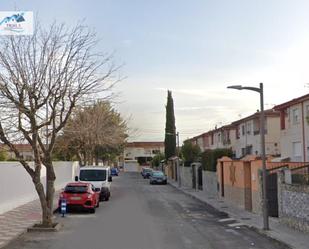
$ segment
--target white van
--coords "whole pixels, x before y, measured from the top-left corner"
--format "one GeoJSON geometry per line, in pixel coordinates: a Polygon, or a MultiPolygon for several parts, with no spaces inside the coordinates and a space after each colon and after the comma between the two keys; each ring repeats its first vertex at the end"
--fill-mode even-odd
{"type": "Polygon", "coordinates": [[[108,201],[110,197],[111,193],[111,184],[112,178],[111,174],[110,167],[90,166],[85,166],[80,168],[79,172],[79,176],[76,176],[75,179],[77,181],[88,182],[92,184],[93,184],[97,191],[100,191],[100,201],[104,201],[102,200],[108,201]]]}

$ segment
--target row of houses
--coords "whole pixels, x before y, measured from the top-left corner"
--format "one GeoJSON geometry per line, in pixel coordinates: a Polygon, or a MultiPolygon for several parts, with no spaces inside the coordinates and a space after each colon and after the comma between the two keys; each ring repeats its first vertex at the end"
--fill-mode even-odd
{"type": "MultiPolygon", "coordinates": [[[[273,107],[273,109],[265,110],[265,149],[267,155],[278,156],[283,160],[299,162],[309,161],[309,94],[308,94],[273,107]]],[[[208,149],[225,148],[231,148],[235,158],[241,158],[247,155],[261,155],[260,126],[260,114],[259,111],[247,117],[240,119],[229,124],[209,131],[187,140],[198,145],[203,152],[208,149]]]]}

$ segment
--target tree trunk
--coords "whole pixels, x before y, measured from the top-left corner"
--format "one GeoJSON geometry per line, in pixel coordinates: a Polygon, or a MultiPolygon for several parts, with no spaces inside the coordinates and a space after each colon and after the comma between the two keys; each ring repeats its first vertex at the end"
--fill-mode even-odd
{"type": "Polygon", "coordinates": [[[48,160],[45,165],[46,169],[46,203],[47,209],[44,216],[43,217],[43,225],[49,227],[51,227],[53,224],[53,219],[52,221],[53,213],[53,204],[55,191],[54,184],[56,177],[52,163],[52,161],[50,160],[48,160]]]}
{"type": "Polygon", "coordinates": [[[42,225],[48,227],[50,227],[52,222],[51,223],[51,217],[49,217],[48,212],[48,208],[46,200],[45,192],[44,191],[44,187],[42,183],[40,182],[40,178],[41,177],[37,176],[33,178],[33,182],[35,186],[35,188],[38,194],[40,201],[42,213],[42,225]],[[50,222],[47,221],[49,221],[50,219],[50,222]]]}

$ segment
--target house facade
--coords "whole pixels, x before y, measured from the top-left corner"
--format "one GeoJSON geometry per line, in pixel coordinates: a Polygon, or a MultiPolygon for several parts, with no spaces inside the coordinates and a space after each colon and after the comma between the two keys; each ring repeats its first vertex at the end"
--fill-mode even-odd
{"type": "Polygon", "coordinates": [[[308,162],[309,160],[309,100],[309,94],[293,99],[287,102],[281,104],[274,107],[274,109],[280,112],[280,126],[281,140],[280,144],[281,148],[281,157],[290,159],[290,161],[297,162],[308,162]]]}
{"type": "MultiPolygon", "coordinates": [[[[27,161],[32,161],[34,158],[34,156],[32,148],[30,144],[14,144],[14,145],[19,152],[23,159],[27,161]]],[[[16,160],[16,157],[14,152],[7,146],[3,144],[0,144],[0,150],[4,151],[8,160],[16,160]]]]}
{"type": "Polygon", "coordinates": [[[234,145],[236,141],[236,126],[232,124],[224,126],[217,128],[208,132],[209,136],[209,145],[208,149],[212,149],[225,148],[230,148],[233,150],[234,145]]]}
{"type": "Polygon", "coordinates": [[[203,152],[207,149],[209,149],[209,133],[207,132],[202,134],[189,139],[187,140],[189,141],[193,144],[198,145],[201,151],[202,152],[203,152]]]}
{"type": "MultiPolygon", "coordinates": [[[[240,158],[249,155],[261,155],[261,150],[260,127],[260,114],[261,113],[257,112],[252,115],[234,122],[232,123],[236,128],[235,138],[236,138],[235,142],[232,147],[236,158],[240,158]]],[[[266,155],[280,155],[280,113],[276,111],[272,110],[265,110],[265,149],[266,155]]]]}
{"type": "Polygon", "coordinates": [[[160,153],[164,153],[164,142],[131,142],[127,143],[124,149],[124,160],[136,160],[142,163],[143,163],[147,164],[156,154],[160,153]]]}

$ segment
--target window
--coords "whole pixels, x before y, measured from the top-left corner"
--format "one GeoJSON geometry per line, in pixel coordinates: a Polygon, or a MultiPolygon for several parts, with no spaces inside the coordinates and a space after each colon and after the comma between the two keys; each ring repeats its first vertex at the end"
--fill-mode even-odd
{"type": "Polygon", "coordinates": [[[296,108],[292,110],[292,118],[293,124],[298,124],[300,120],[299,114],[299,110],[300,109],[296,108]]]}
{"type": "Polygon", "coordinates": [[[281,110],[283,111],[280,111],[280,124],[281,130],[284,130],[285,128],[285,120],[286,114],[285,110],[281,110]]]}
{"type": "Polygon", "coordinates": [[[88,188],[87,185],[75,186],[77,185],[67,185],[65,188],[65,193],[87,193],[88,188]]]}
{"type": "Polygon", "coordinates": [[[247,130],[247,134],[249,134],[250,136],[251,132],[251,123],[247,123],[247,128],[246,126],[247,130]]]}
{"type": "Polygon", "coordinates": [[[245,135],[245,125],[242,125],[242,135],[245,135]]]}
{"type": "Polygon", "coordinates": [[[235,132],[236,138],[237,139],[241,138],[240,137],[240,128],[238,125],[236,128],[236,134],[235,132]]]}
{"type": "Polygon", "coordinates": [[[250,146],[246,146],[246,153],[247,155],[251,155],[252,153],[252,145],[248,145],[250,146]]]}
{"type": "Polygon", "coordinates": [[[83,181],[105,181],[106,179],[106,170],[96,170],[90,169],[88,170],[81,170],[80,173],[80,180],[83,181]]]}
{"type": "Polygon", "coordinates": [[[293,156],[296,157],[301,157],[301,142],[293,142],[293,156]]]}
{"type": "Polygon", "coordinates": [[[306,105],[306,121],[308,122],[306,122],[309,126],[309,105],[306,105]]]}

